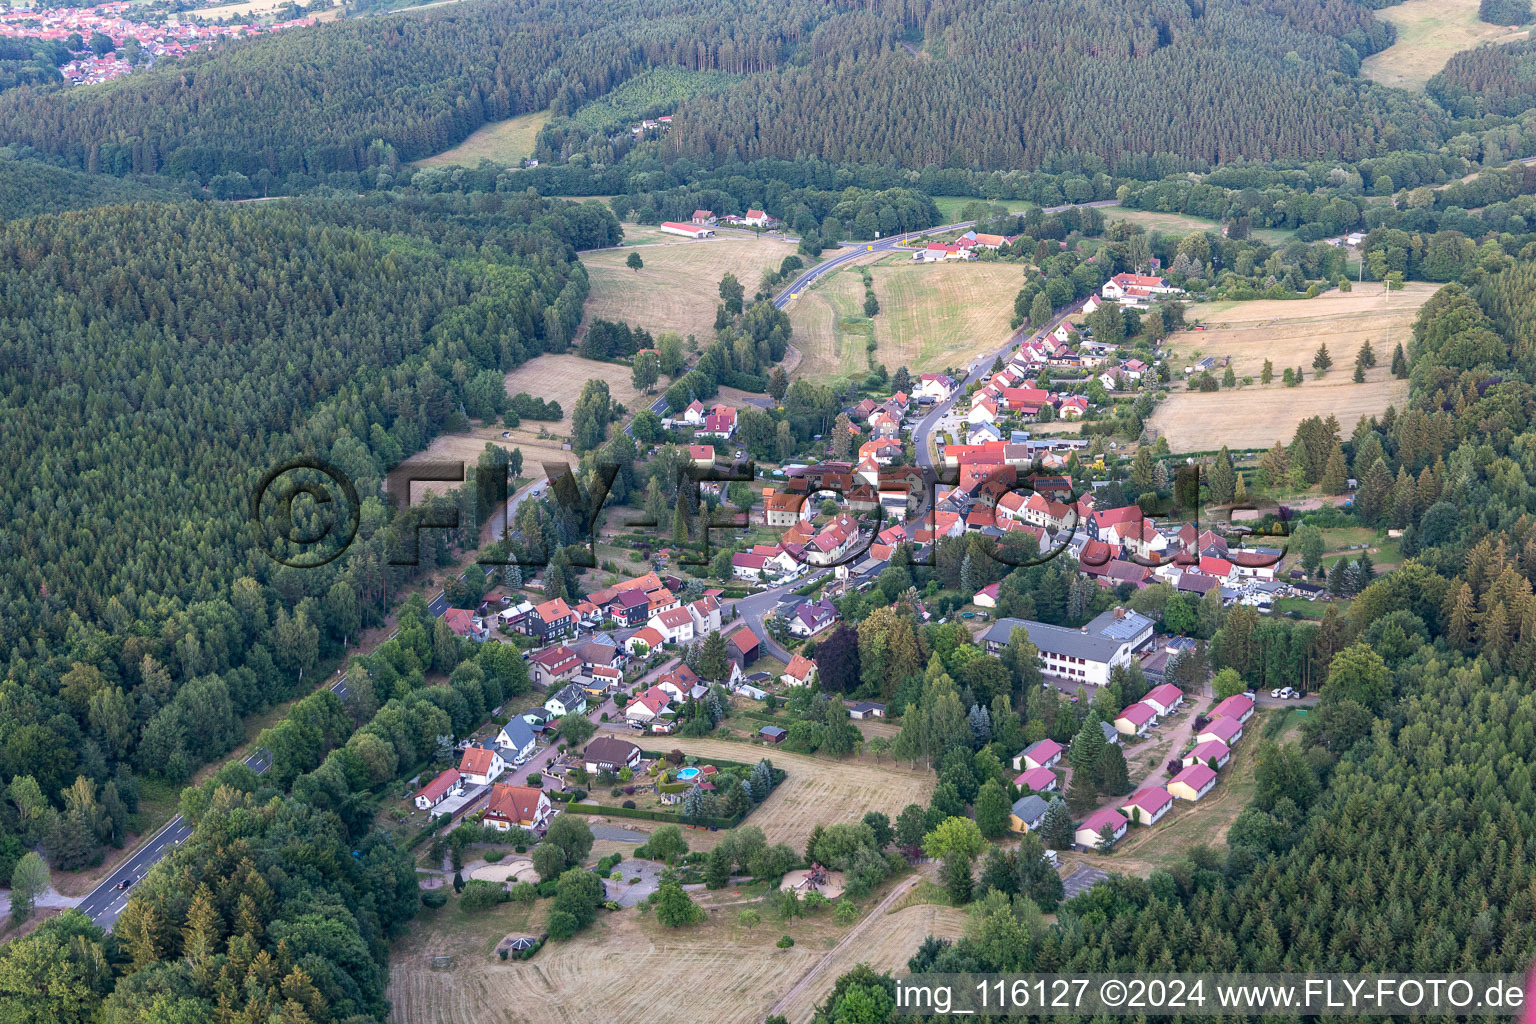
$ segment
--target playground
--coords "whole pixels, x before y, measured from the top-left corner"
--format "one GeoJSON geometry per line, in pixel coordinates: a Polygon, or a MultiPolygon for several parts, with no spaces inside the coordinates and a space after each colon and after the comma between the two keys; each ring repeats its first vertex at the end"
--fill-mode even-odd
{"type": "Polygon", "coordinates": [[[820,865],[813,864],[808,870],[804,869],[792,871],[786,874],[781,882],[780,889],[793,889],[803,896],[813,891],[832,901],[840,897],[844,890],[844,880],[841,872],[831,871],[820,865]]]}

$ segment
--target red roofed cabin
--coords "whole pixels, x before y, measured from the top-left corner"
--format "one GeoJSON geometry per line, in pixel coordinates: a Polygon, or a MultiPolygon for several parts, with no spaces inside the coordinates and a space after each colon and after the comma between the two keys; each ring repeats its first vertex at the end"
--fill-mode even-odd
{"type": "Polygon", "coordinates": [[[430,810],[460,786],[461,778],[459,771],[450,767],[441,773],[417,793],[414,799],[415,805],[422,810],[430,810]]]}

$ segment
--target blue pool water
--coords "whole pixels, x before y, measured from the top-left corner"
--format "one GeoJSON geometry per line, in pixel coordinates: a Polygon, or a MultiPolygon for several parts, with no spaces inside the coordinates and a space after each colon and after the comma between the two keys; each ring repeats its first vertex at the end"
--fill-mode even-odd
{"type": "Polygon", "coordinates": [[[701,773],[697,767],[687,767],[678,771],[676,778],[680,781],[687,781],[692,779],[701,773]]]}

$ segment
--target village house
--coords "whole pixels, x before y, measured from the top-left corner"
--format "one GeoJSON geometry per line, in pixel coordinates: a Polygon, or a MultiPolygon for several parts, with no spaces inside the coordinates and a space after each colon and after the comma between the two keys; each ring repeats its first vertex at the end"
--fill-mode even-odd
{"type": "Polygon", "coordinates": [[[661,717],[670,711],[670,701],[665,694],[653,688],[638,696],[627,704],[624,710],[626,722],[634,728],[650,728],[654,731],[661,731],[657,727],[660,723],[661,717]]]}
{"type": "Polygon", "coordinates": [[[449,608],[443,615],[444,621],[456,635],[479,642],[483,642],[489,639],[489,629],[481,619],[468,610],[455,608],[449,608]]]}
{"type": "Polygon", "coordinates": [[[603,736],[594,739],[588,743],[582,755],[586,770],[593,775],[602,772],[614,774],[625,768],[633,770],[638,767],[641,757],[641,749],[634,744],[618,738],[603,736]]]}
{"type": "Polygon", "coordinates": [[[464,751],[458,771],[468,785],[486,785],[491,783],[506,770],[507,764],[496,749],[478,746],[471,746],[464,751]]]}
{"type": "Polygon", "coordinates": [[[1217,773],[1204,764],[1195,764],[1181,770],[1168,785],[1167,790],[1174,797],[1193,802],[1199,800],[1216,785],[1217,773]]]}
{"type": "Polygon", "coordinates": [[[1046,799],[1033,793],[1022,797],[1013,803],[1010,815],[1010,827],[1013,832],[1022,833],[1037,829],[1045,817],[1050,805],[1046,799]]]}
{"type": "Polygon", "coordinates": [[[563,644],[543,649],[529,658],[529,670],[530,680],[536,687],[548,690],[555,688],[556,684],[573,679],[583,668],[581,658],[568,646],[563,644]]]}
{"type": "Polygon", "coordinates": [[[735,434],[737,427],[737,412],[734,408],[721,404],[716,404],[704,418],[702,423],[695,432],[697,437],[713,437],[727,440],[735,434]]]}
{"type": "Polygon", "coordinates": [[[719,602],[715,597],[707,595],[685,606],[693,620],[695,635],[700,636],[720,629],[722,620],[719,602]]]}
{"type": "Polygon", "coordinates": [[[1102,832],[1106,828],[1110,829],[1111,841],[1117,841],[1124,836],[1128,826],[1126,819],[1114,808],[1103,808],[1091,815],[1080,824],[1075,833],[1075,842],[1084,849],[1099,849],[1103,844],[1102,832]]]}
{"type": "Polygon", "coordinates": [[[972,603],[981,608],[995,608],[1000,592],[1000,583],[993,583],[983,588],[973,596],[972,603]]]}
{"type": "Polygon", "coordinates": [[[954,392],[956,388],[955,382],[945,374],[922,374],[918,385],[914,390],[914,394],[920,399],[926,398],[932,401],[937,401],[941,402],[948,399],[954,392]]]}
{"type": "Polygon", "coordinates": [[[703,445],[693,444],[688,446],[689,461],[695,466],[701,468],[707,468],[713,465],[715,456],[714,448],[710,445],[703,445]]]}
{"type": "Polygon", "coordinates": [[[668,643],[686,643],[692,641],[695,635],[695,622],[691,613],[685,608],[673,608],[656,614],[648,621],[647,626],[661,633],[668,643]]]}
{"type": "Polygon", "coordinates": [[[816,602],[802,602],[796,609],[789,621],[789,632],[798,637],[813,637],[834,625],[839,618],[835,607],[824,598],[816,602]]]}
{"type": "Polygon", "coordinates": [[[462,790],[461,775],[457,769],[451,768],[445,770],[420,790],[414,797],[414,805],[421,810],[429,810],[449,796],[462,790]]]}
{"type": "Polygon", "coordinates": [[[626,641],[626,648],[632,656],[641,656],[650,651],[661,647],[665,642],[665,636],[658,631],[647,626],[632,634],[626,641]]]}
{"type": "Polygon", "coordinates": [[[536,748],[536,735],[532,726],[521,717],[513,717],[499,731],[496,738],[496,743],[503,760],[513,764],[520,764],[533,754],[536,748]]]}
{"type": "Polygon", "coordinates": [[[753,208],[747,210],[745,215],[740,218],[740,222],[748,226],[765,229],[771,226],[773,219],[763,210],[753,208]]]}
{"type": "Polygon", "coordinates": [[[691,219],[691,223],[698,226],[713,226],[716,222],[716,218],[711,210],[698,209],[693,212],[691,219]]]}
{"type": "Polygon", "coordinates": [[[1122,809],[1128,816],[1131,821],[1144,825],[1154,825],[1166,814],[1173,804],[1173,796],[1161,786],[1150,786],[1138,791],[1122,805],[1122,809]]]}
{"type": "Polygon", "coordinates": [[[797,653],[793,657],[779,678],[781,683],[786,686],[810,686],[815,684],[817,667],[815,661],[797,653]]]}
{"type": "Polygon", "coordinates": [[[574,632],[576,616],[563,599],[557,598],[540,604],[535,607],[532,613],[522,621],[526,633],[545,642],[569,635],[574,632]]]}
{"type": "Polygon", "coordinates": [[[505,784],[494,785],[484,814],[484,824],[504,832],[516,827],[542,832],[547,826],[553,815],[553,807],[549,797],[541,790],[530,787],[505,784]]]}
{"type": "Polygon", "coordinates": [[[544,708],[557,718],[572,714],[584,714],[587,709],[586,693],[580,685],[571,684],[564,687],[544,701],[544,708]]]}

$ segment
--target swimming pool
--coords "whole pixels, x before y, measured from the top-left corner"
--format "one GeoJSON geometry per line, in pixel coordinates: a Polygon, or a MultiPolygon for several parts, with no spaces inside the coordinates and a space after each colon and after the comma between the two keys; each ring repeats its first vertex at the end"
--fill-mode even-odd
{"type": "Polygon", "coordinates": [[[689,767],[679,769],[676,777],[678,781],[688,781],[694,778],[700,774],[700,770],[696,767],[689,767]]]}

